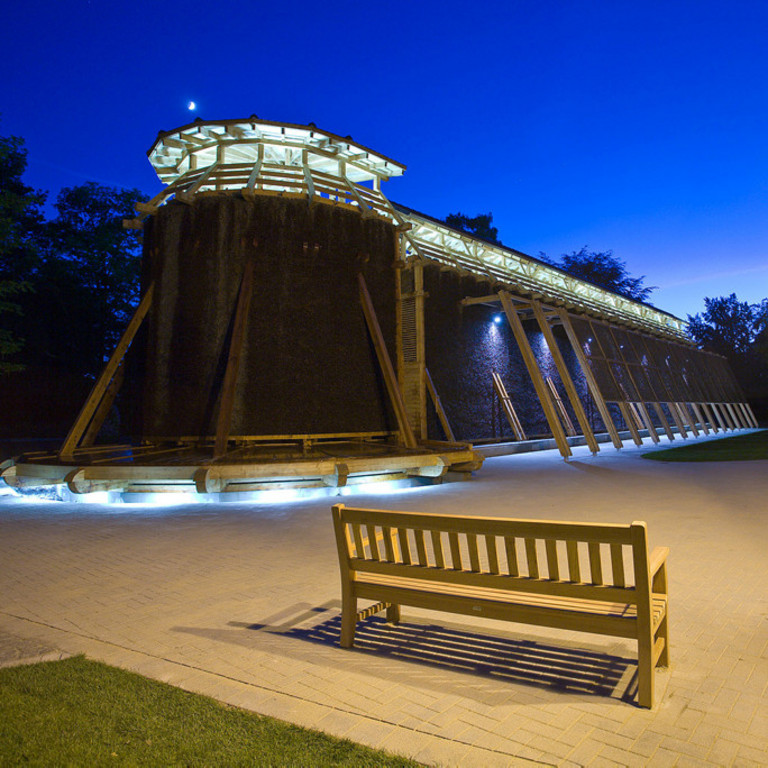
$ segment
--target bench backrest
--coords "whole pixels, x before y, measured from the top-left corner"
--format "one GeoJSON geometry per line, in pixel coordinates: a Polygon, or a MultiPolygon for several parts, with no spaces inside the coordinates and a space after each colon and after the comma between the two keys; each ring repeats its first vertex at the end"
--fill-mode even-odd
{"type": "Polygon", "coordinates": [[[636,603],[649,594],[649,570],[646,524],[634,521],[631,525],[601,524],[444,515],[351,508],[341,504],[333,507],[334,524],[342,570],[348,569],[351,578],[367,573],[442,582],[467,586],[628,603],[636,603]]]}

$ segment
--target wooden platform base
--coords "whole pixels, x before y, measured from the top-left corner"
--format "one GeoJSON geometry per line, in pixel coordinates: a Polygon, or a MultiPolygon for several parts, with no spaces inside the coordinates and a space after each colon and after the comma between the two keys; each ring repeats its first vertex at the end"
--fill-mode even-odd
{"type": "Polygon", "coordinates": [[[71,461],[62,461],[56,451],[27,453],[0,465],[0,476],[11,487],[25,488],[66,483],[71,492],[81,494],[102,491],[120,491],[129,493],[182,492],[210,493],[258,491],[291,488],[332,487],[413,477],[441,478],[448,472],[468,473],[480,468],[484,459],[467,444],[430,442],[409,449],[387,441],[334,440],[332,441],[251,443],[234,448],[219,458],[213,458],[213,446],[159,442],[139,445],[107,445],[76,449],[71,461]]]}

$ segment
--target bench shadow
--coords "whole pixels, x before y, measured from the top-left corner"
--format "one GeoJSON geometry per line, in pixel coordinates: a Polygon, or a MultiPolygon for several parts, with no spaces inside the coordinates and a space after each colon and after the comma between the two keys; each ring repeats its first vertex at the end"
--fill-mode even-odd
{"type": "MultiPolygon", "coordinates": [[[[575,694],[615,698],[632,702],[636,691],[636,662],[618,656],[576,648],[549,645],[540,642],[488,635],[453,626],[401,622],[396,625],[389,624],[383,617],[373,616],[357,623],[354,651],[381,659],[385,658],[496,681],[513,683],[575,694]]],[[[341,619],[338,615],[312,626],[294,627],[279,630],[279,634],[311,643],[338,647],[341,619]]]]}

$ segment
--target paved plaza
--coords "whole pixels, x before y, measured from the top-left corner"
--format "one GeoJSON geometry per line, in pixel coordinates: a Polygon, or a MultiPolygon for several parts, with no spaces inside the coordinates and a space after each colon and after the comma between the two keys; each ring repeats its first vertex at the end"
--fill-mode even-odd
{"type": "Polygon", "coordinates": [[[620,453],[605,445],[595,458],[581,447],[567,464],[551,451],[489,459],[472,480],[390,493],[274,503],[206,503],[163,507],[61,503],[0,495],[0,663],[81,654],[255,711],[443,766],[598,765],[766,766],[768,758],[768,462],[666,463],[643,460],[639,454],[655,449],[648,441],[642,450],[627,444],[620,453]],[[657,706],[651,711],[638,708],[632,699],[635,649],[631,641],[403,609],[403,624],[393,628],[376,616],[360,624],[355,650],[338,647],[340,588],[330,509],[336,499],[353,505],[416,511],[607,522],[647,521],[651,546],[669,545],[671,669],[657,673],[657,706]]]}

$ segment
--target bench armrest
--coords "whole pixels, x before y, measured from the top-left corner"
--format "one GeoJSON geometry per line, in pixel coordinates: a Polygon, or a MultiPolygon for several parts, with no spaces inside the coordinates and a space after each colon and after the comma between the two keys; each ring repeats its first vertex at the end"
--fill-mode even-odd
{"type": "Polygon", "coordinates": [[[650,575],[652,579],[663,565],[665,565],[669,551],[669,547],[656,547],[651,554],[650,559],[650,575]]]}
{"type": "Polygon", "coordinates": [[[666,559],[669,552],[669,547],[656,547],[651,554],[650,559],[650,570],[651,592],[658,594],[667,594],[666,559]]]}

